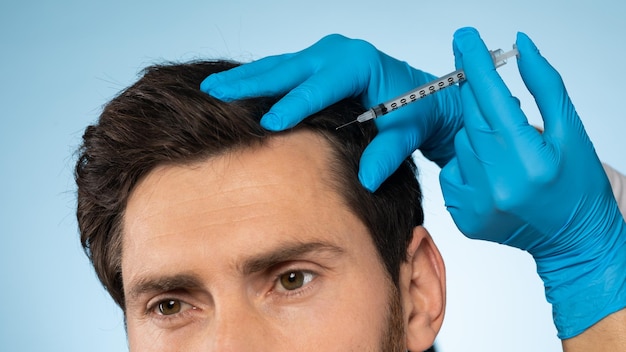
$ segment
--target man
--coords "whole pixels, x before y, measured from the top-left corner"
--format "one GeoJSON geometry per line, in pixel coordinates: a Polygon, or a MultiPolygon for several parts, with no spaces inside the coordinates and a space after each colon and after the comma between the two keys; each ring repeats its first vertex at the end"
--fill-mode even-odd
{"type": "MultiPolygon", "coordinates": [[[[455,34],[456,65],[464,68],[469,81],[458,89],[417,105],[417,114],[375,121],[380,134],[363,125],[338,132],[334,129],[363,110],[340,104],[305,121],[291,132],[272,134],[259,126],[278,122],[277,131],[285,128],[272,103],[262,99],[224,102],[198,93],[194,87],[203,77],[228,68],[192,70],[179,66],[156,68],[107,106],[98,124],[87,129],[77,171],[79,190],[78,216],[83,243],[103,283],[126,314],[131,350],[218,350],[421,350],[430,346],[443,320],[445,289],[442,259],[422,224],[420,197],[407,155],[416,147],[444,167],[441,178],[446,204],[459,228],[467,235],[525,249],[533,255],[555,315],[555,323],[566,350],[616,350],[624,342],[626,249],[626,228],[606,176],[559,77],[526,36],[518,35],[520,72],[542,111],[546,126],[543,135],[529,126],[518,104],[496,74],[488,52],[474,29],[455,34]],[[400,141],[388,161],[383,147],[391,140],[400,141]]],[[[346,46],[335,37],[297,55],[271,58],[220,75],[202,89],[225,101],[287,92],[302,79],[311,86],[295,89],[283,99],[301,106],[295,115],[306,116],[323,106],[314,93],[322,93],[325,100],[357,95],[363,102],[383,100],[388,93],[429,77],[360,43],[355,47],[369,55],[354,73],[358,84],[342,81],[337,92],[324,89],[324,74],[342,71],[325,53],[346,46]],[[286,57],[287,87],[263,87],[264,79],[252,78],[264,94],[242,91],[237,99],[212,91],[228,77],[237,81],[244,74],[272,68],[286,57]],[[359,77],[372,69],[386,81],[359,77]],[[299,69],[302,62],[318,69],[299,69]]]]}
{"type": "Polygon", "coordinates": [[[201,62],[149,68],[140,80],[107,104],[97,124],[87,128],[76,172],[78,188],[78,217],[82,241],[99,277],[118,305],[125,311],[130,350],[187,351],[422,351],[431,346],[442,323],[445,306],[445,268],[438,250],[422,223],[421,194],[410,157],[373,194],[361,186],[358,177],[358,158],[377,133],[374,125],[354,126],[336,131],[336,127],[358,115],[363,109],[354,101],[344,101],[316,114],[290,132],[271,133],[259,126],[259,120],[275,101],[262,98],[226,103],[202,93],[197,88],[205,76],[234,67],[226,62],[201,62]]]}

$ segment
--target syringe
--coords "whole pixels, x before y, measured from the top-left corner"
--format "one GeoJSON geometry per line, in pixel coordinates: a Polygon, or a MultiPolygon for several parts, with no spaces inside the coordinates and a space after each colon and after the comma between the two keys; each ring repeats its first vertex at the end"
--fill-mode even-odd
{"type": "MultiPolygon", "coordinates": [[[[339,129],[353,123],[357,122],[361,123],[385,115],[390,112],[403,107],[453,85],[466,79],[464,71],[459,69],[438,79],[416,88],[404,94],[386,102],[376,105],[359,116],[354,120],[340,126],[335,129],[339,129]]],[[[516,45],[513,45],[513,49],[507,52],[500,49],[490,51],[495,67],[497,68],[506,64],[508,59],[519,54],[516,45]]]]}

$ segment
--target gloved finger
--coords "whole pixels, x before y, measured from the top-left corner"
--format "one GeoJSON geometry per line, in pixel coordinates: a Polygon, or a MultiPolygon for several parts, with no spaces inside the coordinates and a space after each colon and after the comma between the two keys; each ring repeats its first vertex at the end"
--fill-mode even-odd
{"type": "Polygon", "coordinates": [[[202,82],[200,89],[217,98],[226,101],[265,96],[276,96],[284,94],[303,82],[312,74],[313,68],[305,66],[292,53],[263,59],[225,71],[219,74],[230,74],[226,76],[211,75],[202,82]]]}
{"type": "MultiPolygon", "coordinates": [[[[501,140],[484,117],[473,90],[473,86],[466,82],[461,82],[460,93],[463,108],[464,128],[465,134],[467,135],[468,143],[476,154],[476,158],[486,165],[494,165],[503,161],[501,140]]],[[[455,63],[461,67],[463,55],[454,44],[453,48],[455,56],[455,63]]],[[[458,142],[455,142],[457,154],[460,152],[458,142]]],[[[459,156],[459,162],[461,163],[465,160],[459,156]]]]}
{"type": "Polygon", "coordinates": [[[372,192],[376,191],[385,179],[395,172],[399,166],[421,143],[420,135],[402,128],[395,128],[379,132],[366,148],[361,156],[359,168],[359,178],[363,186],[367,189],[372,192]]]}
{"type": "MultiPolygon", "coordinates": [[[[464,128],[469,140],[469,143],[476,154],[476,158],[487,168],[487,173],[492,177],[492,181],[496,183],[501,187],[507,185],[514,187],[510,185],[511,181],[506,179],[506,174],[502,168],[506,165],[510,165],[509,170],[515,165],[517,167],[521,165],[529,164],[530,169],[538,165],[532,163],[537,161],[533,156],[526,157],[524,152],[530,149],[529,145],[526,141],[533,140],[532,136],[528,136],[529,133],[538,134],[534,128],[526,125],[520,126],[515,132],[519,134],[512,136],[513,140],[502,137],[503,132],[510,135],[509,131],[495,131],[490,128],[479,107],[472,88],[469,84],[464,84],[460,89],[461,98],[463,106],[464,128]],[[531,159],[532,161],[526,161],[522,159],[531,159]]],[[[518,100],[513,97],[513,101],[517,104],[518,100]]],[[[464,160],[459,156],[460,161],[464,160]]]]}
{"type": "Polygon", "coordinates": [[[486,121],[493,130],[509,137],[516,135],[518,127],[528,125],[526,117],[520,109],[515,98],[511,94],[508,88],[496,71],[491,55],[475,29],[471,28],[463,28],[454,33],[454,44],[467,79],[466,83],[471,86],[479,108],[486,121]]]}
{"type": "Polygon", "coordinates": [[[517,107],[521,108],[521,102],[517,97],[513,96],[512,97],[517,105],[517,107]]]}
{"type": "MultiPolygon", "coordinates": [[[[316,73],[294,88],[289,91],[286,95],[273,105],[269,111],[261,118],[261,125],[268,130],[278,131],[293,127],[307,117],[322,110],[322,109],[335,103],[346,97],[356,96],[361,92],[357,91],[358,84],[349,84],[352,78],[345,72],[338,72],[332,69],[326,69],[316,73]],[[345,79],[341,78],[346,75],[345,79]]],[[[281,80],[275,78],[263,77],[260,80],[281,80]]],[[[281,72],[286,67],[282,66],[281,72]]]]}
{"type": "Polygon", "coordinates": [[[477,102],[471,86],[466,82],[462,82],[460,89],[461,100],[463,107],[464,129],[468,137],[469,143],[473,149],[480,155],[490,155],[492,144],[487,142],[488,139],[493,139],[495,134],[483,116],[477,102]]]}
{"type": "Polygon", "coordinates": [[[248,80],[258,75],[278,67],[283,63],[291,58],[294,54],[293,53],[271,56],[238,66],[229,70],[209,75],[200,83],[200,90],[217,98],[226,101],[230,101],[248,97],[261,96],[252,89],[241,91],[239,84],[241,80],[248,80]]]}
{"type": "Polygon", "coordinates": [[[463,232],[461,228],[465,222],[461,220],[461,216],[465,213],[463,208],[466,204],[464,195],[469,194],[469,187],[465,182],[457,157],[453,157],[442,169],[439,175],[439,180],[446,208],[452,217],[457,227],[463,232]]]}
{"type": "Polygon", "coordinates": [[[449,190],[456,189],[461,186],[466,184],[462,171],[459,164],[458,158],[455,156],[440,171],[439,180],[444,191],[444,198],[446,206],[458,207],[456,200],[458,198],[452,197],[445,197],[445,193],[449,190]]]}
{"type": "MultiPolygon", "coordinates": [[[[482,121],[472,122],[471,118],[478,115],[468,114],[464,119],[474,147],[481,157],[491,156],[493,162],[504,163],[513,162],[513,157],[517,162],[518,172],[525,172],[529,177],[545,171],[551,164],[551,158],[545,142],[540,133],[529,124],[526,117],[520,108],[518,99],[512,96],[509,90],[495,70],[491,57],[475,29],[468,29],[455,33],[455,44],[468,79],[465,85],[469,86],[477,105],[477,109],[498,138],[488,140],[475,133],[468,125],[480,125],[482,121]]],[[[462,92],[464,108],[471,100],[467,99],[466,92],[462,92]]]]}
{"type": "Polygon", "coordinates": [[[481,188],[487,183],[482,167],[470,145],[465,129],[461,129],[456,135],[455,142],[456,157],[441,170],[440,177],[440,182],[446,206],[459,230],[469,238],[478,238],[482,231],[482,222],[477,221],[479,213],[476,209],[483,209],[484,213],[488,207],[490,194],[481,188]]]}
{"type": "MultiPolygon", "coordinates": [[[[476,101],[471,85],[466,82],[468,81],[462,81],[459,85],[460,94],[463,108],[464,126],[466,129],[468,128],[480,130],[490,130],[491,126],[489,124],[484,118],[476,101]]],[[[455,67],[459,68],[463,68],[463,52],[459,49],[457,40],[453,40],[453,51],[455,63],[455,67]]],[[[470,140],[473,133],[471,130],[469,133],[470,140]]]]}
{"type": "MultiPolygon", "coordinates": [[[[325,53],[333,48],[339,47],[340,43],[345,43],[348,39],[340,35],[328,35],[309,47],[298,52],[294,53],[272,56],[255,61],[224,72],[209,76],[201,84],[201,90],[223,100],[229,101],[244,98],[272,95],[282,95],[302,82],[320,68],[326,60],[325,53]]],[[[360,44],[353,44],[354,48],[360,44]]]]}
{"type": "Polygon", "coordinates": [[[572,130],[584,132],[584,128],[570,99],[560,75],[539,52],[537,48],[530,38],[525,34],[521,32],[517,34],[517,45],[520,52],[520,58],[518,62],[519,71],[526,86],[534,97],[538,107],[544,120],[545,135],[561,139],[572,130]]]}
{"type": "Polygon", "coordinates": [[[467,130],[465,128],[458,132],[455,138],[455,145],[456,157],[461,174],[465,183],[475,189],[480,190],[480,194],[473,194],[471,198],[473,206],[478,209],[483,209],[491,208],[491,194],[493,193],[491,187],[491,181],[485,171],[485,161],[481,159],[480,155],[475,151],[470,142],[467,130]],[[489,199],[487,202],[490,206],[485,206],[485,199],[489,199]]]}

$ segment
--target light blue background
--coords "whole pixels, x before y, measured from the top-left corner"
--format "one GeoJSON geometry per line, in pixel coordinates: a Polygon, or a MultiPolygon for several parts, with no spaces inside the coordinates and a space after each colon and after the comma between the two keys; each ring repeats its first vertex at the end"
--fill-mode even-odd
{"type": "MultiPolygon", "coordinates": [[[[0,5],[0,322],[0,351],[123,351],[127,349],[121,313],[99,284],[80,247],[75,219],[75,188],[72,175],[76,149],[85,126],[96,119],[103,104],[136,79],[136,73],[146,65],[167,60],[185,60],[197,58],[229,58],[247,61],[267,55],[300,50],[333,31],[370,41],[385,52],[439,76],[452,70],[451,36],[456,28],[468,25],[477,27],[490,47],[510,48],[519,29],[528,33],[562,75],[601,159],[626,172],[624,133],[626,126],[622,72],[626,49],[622,35],[626,34],[626,8],[623,1],[441,1],[328,1],[190,1],[30,1],[4,0],[0,5]]],[[[530,257],[523,252],[487,243],[466,240],[456,231],[444,207],[437,180],[438,169],[422,159],[421,163],[428,228],[434,235],[448,264],[448,312],[439,340],[441,351],[543,351],[560,349],[542,287],[530,257]]],[[[499,69],[533,122],[540,121],[531,97],[524,91],[514,63],[499,69]]]]}

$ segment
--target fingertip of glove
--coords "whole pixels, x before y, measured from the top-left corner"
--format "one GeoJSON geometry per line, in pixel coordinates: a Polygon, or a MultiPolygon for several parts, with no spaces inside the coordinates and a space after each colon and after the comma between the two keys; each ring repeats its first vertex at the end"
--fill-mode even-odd
{"type": "Polygon", "coordinates": [[[471,50],[475,44],[475,40],[480,38],[479,32],[473,27],[464,27],[459,29],[454,33],[453,37],[455,48],[461,52],[461,53],[467,50],[471,50]]]}
{"type": "Polygon", "coordinates": [[[475,28],[469,27],[465,27],[456,31],[454,37],[454,43],[455,63],[458,69],[463,68],[471,67],[474,69],[486,69],[490,70],[493,69],[493,63],[491,57],[488,53],[488,49],[475,28]]]}
{"type": "Polygon", "coordinates": [[[209,93],[217,84],[217,80],[218,82],[217,76],[214,74],[208,76],[201,82],[200,86],[200,90],[206,93],[209,93]]]}
{"type": "Polygon", "coordinates": [[[200,90],[205,93],[213,97],[226,102],[229,102],[233,100],[225,91],[218,86],[219,82],[219,78],[214,74],[207,77],[201,82],[200,86],[200,90]]]}
{"type": "Polygon", "coordinates": [[[363,186],[365,188],[370,192],[373,193],[379,188],[380,184],[380,182],[361,170],[360,169],[358,176],[360,182],[363,186]]]}
{"type": "Polygon", "coordinates": [[[478,36],[479,34],[478,30],[476,28],[467,26],[469,27],[462,27],[456,30],[454,34],[454,39],[459,38],[466,35],[474,35],[478,36]]]}
{"type": "Polygon", "coordinates": [[[529,36],[522,32],[518,32],[516,42],[517,47],[519,51],[518,67],[525,81],[529,80],[537,80],[545,83],[548,75],[552,73],[551,67],[545,58],[541,54],[539,50],[529,36]]]}
{"type": "Polygon", "coordinates": [[[260,121],[260,125],[264,128],[271,131],[280,131],[286,128],[287,127],[283,126],[283,122],[281,118],[276,114],[272,112],[268,112],[262,117],[260,121]]]}
{"type": "Polygon", "coordinates": [[[520,57],[523,58],[525,53],[527,55],[530,54],[539,54],[539,50],[529,36],[522,32],[517,32],[516,44],[520,53],[520,57]]]}
{"type": "Polygon", "coordinates": [[[383,175],[387,174],[384,154],[381,155],[375,147],[372,151],[372,144],[370,144],[363,153],[360,160],[358,176],[360,183],[370,192],[375,192],[380,186],[386,177],[383,175]]]}

